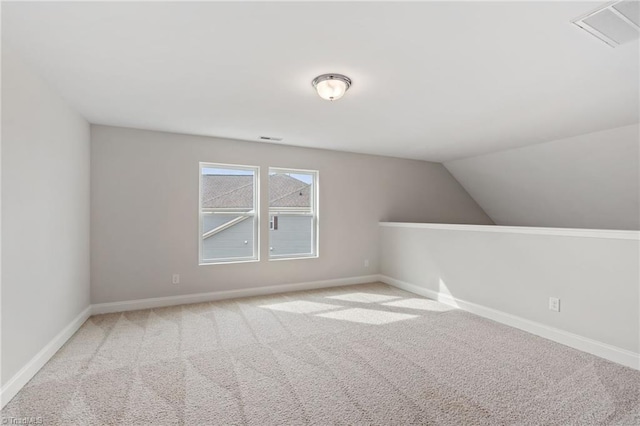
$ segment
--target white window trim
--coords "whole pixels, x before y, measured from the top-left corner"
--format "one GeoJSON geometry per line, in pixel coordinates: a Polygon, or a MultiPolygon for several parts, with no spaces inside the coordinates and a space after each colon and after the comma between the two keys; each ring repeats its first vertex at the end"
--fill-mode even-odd
{"type": "Polygon", "coordinates": [[[199,266],[259,262],[260,260],[260,166],[255,166],[207,162],[199,162],[198,173],[199,173],[198,182],[198,261],[199,266]],[[253,257],[234,257],[215,259],[203,259],[202,251],[203,247],[203,231],[202,227],[203,221],[202,196],[202,168],[226,168],[240,170],[254,171],[254,209],[249,212],[242,213],[242,215],[254,217],[253,257]]]}
{"type": "Polygon", "coordinates": [[[320,222],[319,194],[319,170],[298,169],[281,167],[269,167],[267,173],[270,175],[272,171],[279,173],[296,173],[309,174],[313,175],[313,190],[311,193],[311,213],[299,213],[276,210],[272,213],[269,204],[266,206],[268,214],[296,214],[300,215],[313,216],[312,248],[314,248],[314,252],[311,254],[306,253],[297,255],[271,255],[270,251],[271,247],[269,242],[269,250],[268,261],[275,261],[292,260],[315,259],[319,258],[319,226],[320,222]]]}

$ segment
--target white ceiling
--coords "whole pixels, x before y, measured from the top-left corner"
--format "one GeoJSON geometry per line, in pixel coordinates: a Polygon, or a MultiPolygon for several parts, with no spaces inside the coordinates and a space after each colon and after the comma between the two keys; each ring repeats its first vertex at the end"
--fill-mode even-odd
{"type": "Polygon", "coordinates": [[[636,123],[639,115],[639,54],[638,41],[613,49],[572,25],[569,21],[599,5],[594,2],[288,3],[106,3],[76,2],[2,3],[2,41],[16,51],[92,123],[252,140],[261,135],[282,137],[285,144],[439,161],[444,161],[636,123]],[[332,71],[351,76],[354,85],[344,98],[333,103],[319,99],[310,85],[313,77],[332,71]]]}

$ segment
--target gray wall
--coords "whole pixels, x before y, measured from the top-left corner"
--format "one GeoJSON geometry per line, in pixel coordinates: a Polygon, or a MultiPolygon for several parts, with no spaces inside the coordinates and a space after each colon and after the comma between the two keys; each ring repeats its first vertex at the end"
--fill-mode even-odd
{"type": "MultiPolygon", "coordinates": [[[[441,164],[295,147],[91,125],[91,201],[92,205],[91,296],[93,303],[98,303],[360,276],[378,273],[378,222],[382,220],[444,222],[490,224],[490,220],[441,164]],[[261,184],[266,182],[269,166],[319,170],[320,258],[268,262],[268,240],[261,238],[261,262],[198,266],[198,185],[200,161],[261,166],[261,184]],[[181,273],[181,285],[170,284],[172,273],[181,273]],[[369,267],[364,266],[364,259],[370,259],[369,267]]],[[[261,189],[261,219],[262,237],[268,234],[267,190],[264,185],[261,189]]]]}
{"type": "Polygon", "coordinates": [[[6,382],[89,305],[89,164],[90,158],[89,125],[83,118],[73,111],[37,76],[17,57],[2,45],[2,165],[1,169],[2,223],[2,338],[2,385],[6,382]]]}
{"type": "Polygon", "coordinates": [[[637,124],[506,151],[449,162],[444,165],[498,225],[608,229],[640,230],[640,129],[637,124]]]}

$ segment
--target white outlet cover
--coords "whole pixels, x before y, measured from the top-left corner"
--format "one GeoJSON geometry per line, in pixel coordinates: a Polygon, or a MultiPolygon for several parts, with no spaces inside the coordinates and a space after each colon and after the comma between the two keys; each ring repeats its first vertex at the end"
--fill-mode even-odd
{"type": "Polygon", "coordinates": [[[551,297],[549,299],[549,310],[560,312],[560,300],[559,298],[551,297]]]}

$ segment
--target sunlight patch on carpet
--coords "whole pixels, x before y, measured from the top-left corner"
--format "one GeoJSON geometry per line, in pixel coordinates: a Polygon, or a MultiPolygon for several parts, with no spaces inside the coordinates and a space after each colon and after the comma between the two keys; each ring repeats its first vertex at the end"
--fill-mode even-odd
{"type": "Polygon", "coordinates": [[[415,315],[398,313],[368,309],[354,308],[353,309],[349,309],[318,314],[316,316],[333,319],[342,320],[360,323],[378,325],[416,318],[419,316],[415,315]]]}
{"type": "Polygon", "coordinates": [[[276,304],[268,305],[263,305],[259,307],[263,308],[293,313],[301,313],[299,314],[311,313],[329,310],[333,309],[342,308],[341,306],[320,303],[300,300],[302,301],[297,301],[285,302],[276,304]]]}
{"type": "Polygon", "coordinates": [[[444,312],[456,309],[452,307],[436,301],[426,299],[414,298],[406,299],[383,303],[381,305],[386,306],[421,310],[440,312],[444,312]]]}
{"type": "Polygon", "coordinates": [[[327,298],[353,302],[367,303],[371,303],[382,302],[397,299],[399,298],[397,296],[383,295],[379,294],[363,293],[357,292],[359,293],[352,293],[340,295],[331,296],[327,296],[327,298]]]}

